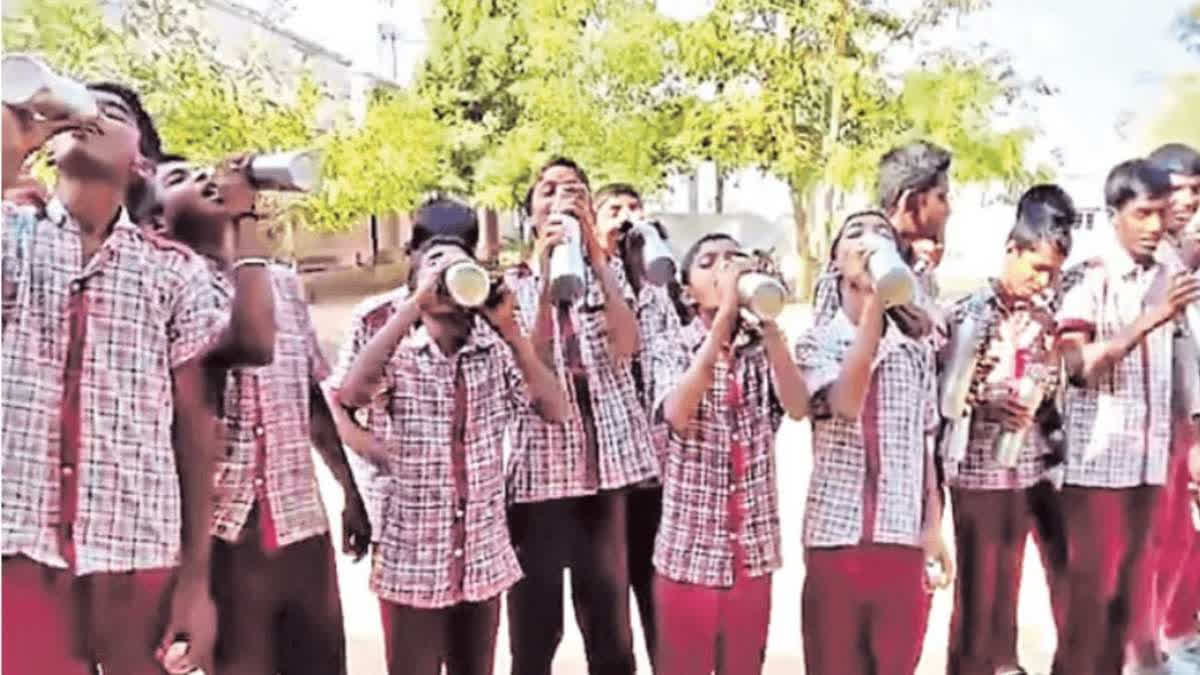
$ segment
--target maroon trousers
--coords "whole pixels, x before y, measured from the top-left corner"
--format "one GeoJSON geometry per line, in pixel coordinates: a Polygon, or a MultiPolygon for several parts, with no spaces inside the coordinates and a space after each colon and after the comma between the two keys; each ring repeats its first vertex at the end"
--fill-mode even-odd
{"type": "Polygon", "coordinates": [[[627,495],[627,534],[629,578],[634,597],[637,603],[646,649],[653,667],[656,662],[657,638],[654,593],[654,570],[652,561],[655,541],[661,516],[663,487],[632,489],[627,495]]]}
{"type": "Polygon", "coordinates": [[[1200,610],[1200,539],[1197,535],[1192,518],[1192,496],[1189,491],[1190,475],[1188,468],[1188,455],[1194,443],[1200,442],[1194,435],[1194,425],[1176,422],[1171,472],[1160,511],[1155,534],[1156,553],[1154,606],[1151,612],[1152,623],[1145,629],[1152,631],[1148,636],[1157,639],[1160,628],[1167,638],[1183,637],[1196,632],[1196,615],[1200,610]]]}
{"type": "Polygon", "coordinates": [[[1161,499],[1162,488],[1150,486],[1122,489],[1109,489],[1066,486],[1061,495],[1068,536],[1068,562],[1069,604],[1065,635],[1060,637],[1053,670],[1054,675],[1073,675],[1084,673],[1099,675],[1120,675],[1139,596],[1154,592],[1145,566],[1150,562],[1151,536],[1155,508],[1161,499]]]}
{"type": "Polygon", "coordinates": [[[462,603],[441,609],[422,609],[380,601],[387,665],[389,675],[440,675],[444,664],[448,675],[491,675],[493,671],[496,638],[499,624],[500,597],[479,603],[462,603]]]}
{"type": "Polygon", "coordinates": [[[1026,490],[974,490],[952,489],[958,575],[955,587],[955,601],[951,624],[947,675],[992,675],[998,667],[1017,666],[1017,614],[1026,543],[1031,530],[1039,548],[1051,591],[1051,604],[1059,634],[1063,633],[1066,616],[1066,538],[1054,488],[1048,483],[1041,483],[1026,490]]]}
{"type": "Polygon", "coordinates": [[[333,546],[329,534],[307,538],[268,554],[261,547],[254,513],[237,544],[214,539],[212,555],[212,589],[218,612],[219,627],[216,659],[219,675],[335,675],[346,672],[345,641],[333,546]]]}
{"type": "Polygon", "coordinates": [[[163,671],[154,654],[163,637],[174,570],[152,570],[123,573],[99,573],[76,578],[67,570],[47,567],[21,555],[3,558],[2,569],[2,669],[4,673],[41,673],[57,675],[87,675],[94,672],[94,664],[99,664],[105,672],[126,675],[160,675],[163,671]]]}
{"type": "Polygon", "coordinates": [[[582,497],[512,505],[508,515],[511,538],[525,576],[508,592],[508,616],[513,675],[550,675],[553,657],[563,635],[563,571],[571,569],[572,600],[583,641],[591,675],[626,675],[636,671],[630,617],[625,490],[582,497]]]}
{"type": "Polygon", "coordinates": [[[761,673],[765,658],[771,603],[771,574],[757,577],[738,576],[731,588],[717,588],[677,582],[657,574],[654,580],[654,592],[658,614],[655,620],[660,638],[655,671],[656,675],[695,675],[715,672],[721,675],[753,675],[761,673]]]}
{"type": "Polygon", "coordinates": [[[924,585],[924,555],[920,549],[900,546],[869,544],[852,547],[824,549],[810,547],[806,552],[806,574],[802,594],[802,621],[806,671],[810,675],[912,675],[918,664],[922,650],[931,598],[924,585]]]}

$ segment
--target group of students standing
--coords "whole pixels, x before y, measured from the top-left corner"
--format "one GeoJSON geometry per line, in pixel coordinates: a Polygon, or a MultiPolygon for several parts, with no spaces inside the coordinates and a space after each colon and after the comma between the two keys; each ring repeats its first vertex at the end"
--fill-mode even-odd
{"type": "Polygon", "coordinates": [[[120,85],[97,84],[98,119],[75,125],[4,106],[3,341],[3,669],[13,673],[345,673],[345,642],[330,530],[311,455],[315,447],[345,491],[342,550],[371,560],[370,587],[379,598],[389,673],[492,673],[501,602],[506,597],[513,674],[548,675],[563,632],[564,570],[570,569],[572,602],[592,674],[634,672],[631,588],[655,671],[667,675],[762,672],[770,617],[772,573],[782,566],[775,440],[784,416],[812,423],[812,467],[804,518],[803,635],[807,673],[912,674],[922,651],[932,591],[956,588],[948,674],[1018,673],[1016,607],[1026,538],[1032,531],[1045,563],[1059,638],[1055,674],[1200,673],[1200,548],[1189,512],[1200,463],[1200,400],[1181,394],[1200,363],[1184,310],[1200,301],[1200,153],[1176,143],[1113,168],[1104,187],[1115,236],[1103,253],[1064,270],[1078,217],[1069,196],[1056,186],[1036,186],[1022,195],[998,273],[976,292],[943,307],[934,281],[949,215],[949,153],[925,141],[895,148],[879,162],[879,209],[854,212],[839,227],[817,287],[812,326],[791,346],[777,323],[744,312],[737,285],[747,271],[774,273],[727,233],[704,234],[679,261],[677,279],[663,287],[647,282],[628,226],[644,221],[640,196],[630,185],[592,189],[581,166],[559,157],[537,171],[522,208],[534,239],[528,262],[502,272],[493,301],[476,310],[459,306],[444,289],[444,270],[474,256],[479,227],[469,206],[435,199],[415,213],[408,284],[359,305],[334,368],[323,359],[295,272],[272,262],[244,157],[211,170],[165,152],[136,94],[120,85]],[[947,420],[939,391],[965,324],[984,329],[964,418],[947,420]],[[560,303],[550,289],[550,256],[568,235],[568,217],[579,223],[586,264],[582,296],[560,303]],[[877,291],[870,262],[882,243],[895,248],[920,282],[912,301],[892,307],[877,291]],[[47,143],[59,176],[52,195],[19,171],[29,154],[47,143]],[[1020,441],[1012,461],[996,459],[996,444],[1014,433],[1020,441]],[[947,485],[956,546],[942,539],[947,485]],[[367,463],[353,469],[344,446],[367,463]]]}

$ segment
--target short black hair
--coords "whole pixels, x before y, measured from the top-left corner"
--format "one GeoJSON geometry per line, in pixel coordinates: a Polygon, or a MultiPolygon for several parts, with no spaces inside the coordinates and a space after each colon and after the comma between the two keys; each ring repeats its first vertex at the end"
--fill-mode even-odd
{"type": "Polygon", "coordinates": [[[626,196],[634,198],[640,202],[642,198],[638,191],[630,184],[626,183],[610,183],[603,186],[596,191],[593,196],[593,202],[597,205],[605,199],[618,196],[626,196]]]}
{"type": "Polygon", "coordinates": [[[952,157],[949,151],[929,141],[919,140],[889,150],[879,161],[877,184],[879,204],[881,208],[890,213],[897,209],[900,197],[906,190],[918,194],[928,190],[936,185],[942,176],[948,172],[952,157]]]}
{"type": "Polygon", "coordinates": [[[465,252],[473,261],[476,257],[471,246],[461,238],[456,236],[438,234],[426,239],[412,252],[408,274],[408,284],[411,290],[415,285],[416,275],[423,263],[424,255],[432,248],[445,245],[454,246],[465,252]]]}
{"type": "Polygon", "coordinates": [[[1139,158],[1121,162],[1111,169],[1106,179],[1104,188],[1105,202],[1110,209],[1119,210],[1135,198],[1142,197],[1156,198],[1168,195],[1171,190],[1169,173],[1148,160],[1139,158]]]}
{"type": "Polygon", "coordinates": [[[1007,240],[1023,250],[1032,250],[1042,243],[1049,243],[1064,257],[1069,256],[1072,246],[1072,227],[1075,219],[1049,203],[1041,202],[1030,202],[1018,214],[1016,222],[1009,234],[1007,240]]]}
{"type": "Polygon", "coordinates": [[[535,186],[549,169],[556,167],[565,167],[575,172],[581,182],[590,190],[590,183],[586,173],[579,164],[572,159],[564,156],[554,156],[540,167],[527,191],[522,205],[524,214],[527,218],[532,212],[532,197],[535,186]]]}
{"type": "Polygon", "coordinates": [[[479,224],[475,209],[462,202],[451,198],[437,197],[424,202],[414,214],[411,236],[407,246],[407,252],[412,253],[419,250],[427,242],[443,236],[457,238],[467,247],[472,249],[477,246],[479,238],[479,224]]]}
{"type": "Polygon", "coordinates": [[[1168,143],[1155,150],[1146,158],[1170,174],[1193,176],[1200,175],[1200,152],[1188,145],[1181,143],[1168,143]]]}
{"type": "Polygon", "coordinates": [[[715,241],[730,241],[736,244],[740,244],[736,238],[729,234],[722,232],[716,232],[703,235],[688,248],[682,259],[679,272],[682,285],[687,286],[690,282],[690,268],[703,245],[715,241]]]}
{"type": "Polygon", "coordinates": [[[1060,218],[1065,218],[1071,225],[1079,221],[1079,214],[1071,197],[1062,187],[1056,184],[1038,184],[1026,190],[1021,196],[1017,204],[1016,215],[1017,221],[1020,221],[1025,211],[1034,205],[1046,206],[1056,210],[1060,218]]]}
{"type": "Polygon", "coordinates": [[[96,82],[88,85],[89,89],[113,94],[121,99],[134,115],[134,121],[139,131],[139,150],[143,157],[153,161],[159,161],[162,155],[162,142],[153,120],[144,107],[138,94],[132,89],[124,85],[112,82],[96,82]]]}
{"type": "Polygon", "coordinates": [[[176,153],[162,153],[156,162],[159,164],[173,163],[180,162],[190,162],[189,158],[184,155],[176,153]]]}

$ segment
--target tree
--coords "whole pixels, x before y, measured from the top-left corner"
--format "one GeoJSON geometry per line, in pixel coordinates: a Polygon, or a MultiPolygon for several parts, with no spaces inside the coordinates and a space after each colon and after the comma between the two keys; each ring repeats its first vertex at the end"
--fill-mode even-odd
{"type": "Polygon", "coordinates": [[[947,52],[932,54],[899,78],[887,73],[900,52],[916,50],[916,39],[929,28],[982,4],[968,0],[925,0],[917,10],[906,17],[879,6],[847,0],[814,0],[802,3],[765,3],[758,0],[722,0],[710,14],[684,28],[677,40],[682,54],[678,76],[690,89],[708,87],[714,96],[689,110],[676,152],[692,158],[714,160],[726,170],[755,167],[786,182],[792,195],[800,271],[797,292],[806,297],[832,223],[831,212],[842,193],[871,184],[876,162],[887,147],[911,138],[926,137],[947,146],[956,154],[954,173],[959,180],[984,181],[999,179],[1013,186],[1030,178],[1023,158],[1034,131],[1023,127],[1005,132],[993,130],[994,116],[1031,88],[1044,92],[1045,85],[1020,81],[999,59],[973,57],[947,52]]]}
{"type": "MultiPolygon", "coordinates": [[[[346,108],[331,100],[305,66],[279,62],[259,46],[247,45],[239,52],[220,46],[204,25],[204,5],[198,0],[134,0],[122,4],[121,15],[106,20],[94,0],[27,0],[4,17],[4,49],[36,53],[60,70],[88,80],[112,79],[132,85],[139,92],[158,125],[166,150],[209,162],[240,152],[313,147],[325,151],[325,180],[320,192],[303,198],[274,196],[271,205],[287,224],[322,229],[343,229],[372,214],[409,208],[436,178],[444,137],[426,110],[399,97],[380,97],[368,114],[368,122],[360,129],[352,128],[346,108]],[[333,126],[318,125],[318,106],[335,106],[333,126]],[[405,116],[402,124],[386,125],[395,112],[405,116]],[[386,106],[397,99],[400,107],[390,113],[386,106]]],[[[291,5],[285,0],[275,0],[263,22],[286,15],[291,5]]]]}
{"type": "Polygon", "coordinates": [[[669,63],[660,45],[669,24],[645,1],[555,0],[498,0],[487,4],[468,0],[440,0],[434,11],[429,52],[418,76],[417,92],[451,133],[450,165],[441,188],[472,196],[479,204],[494,208],[512,208],[520,202],[537,165],[551,154],[568,154],[583,163],[596,183],[612,180],[630,181],[648,190],[660,186],[674,165],[671,153],[672,140],[681,125],[682,107],[668,92],[660,90],[667,77],[669,63]]]}

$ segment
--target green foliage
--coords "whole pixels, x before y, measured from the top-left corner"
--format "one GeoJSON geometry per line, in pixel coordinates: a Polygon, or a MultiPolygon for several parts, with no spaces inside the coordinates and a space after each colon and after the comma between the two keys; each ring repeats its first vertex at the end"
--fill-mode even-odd
{"type": "Polygon", "coordinates": [[[1158,111],[1150,123],[1146,140],[1146,148],[1152,148],[1167,142],[1183,142],[1195,147],[1200,147],[1200,117],[1197,113],[1200,108],[1200,74],[1193,73],[1179,75],[1170,80],[1165,89],[1164,99],[1157,105],[1158,111]]]}

